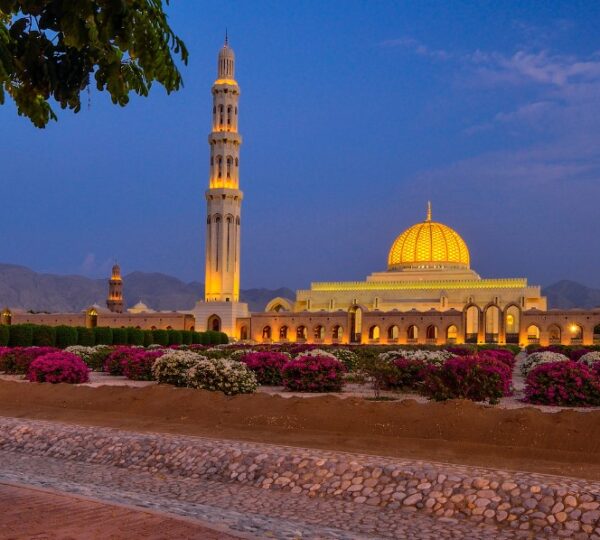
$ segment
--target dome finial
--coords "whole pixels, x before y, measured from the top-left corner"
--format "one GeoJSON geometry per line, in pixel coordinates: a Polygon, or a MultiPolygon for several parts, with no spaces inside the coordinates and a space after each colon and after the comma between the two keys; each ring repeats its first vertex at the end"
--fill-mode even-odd
{"type": "Polygon", "coordinates": [[[226,47],[228,44],[228,31],[226,27],[225,38],[225,40],[224,43],[226,47]]]}
{"type": "Polygon", "coordinates": [[[426,221],[431,221],[432,219],[432,212],[431,201],[428,201],[427,206],[427,214],[426,221]]]}

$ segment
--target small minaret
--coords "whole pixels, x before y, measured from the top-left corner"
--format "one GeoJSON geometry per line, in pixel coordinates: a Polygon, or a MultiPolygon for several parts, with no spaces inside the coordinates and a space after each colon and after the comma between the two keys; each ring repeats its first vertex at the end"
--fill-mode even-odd
{"type": "Polygon", "coordinates": [[[235,78],[235,57],[226,35],[225,42],[218,55],[218,75],[212,87],[213,102],[212,115],[212,131],[208,138],[210,150],[209,187],[205,194],[207,203],[205,277],[205,302],[238,302],[240,281],[240,220],[243,195],[239,188],[239,153],[242,140],[238,132],[238,105],[240,90],[235,78]]]}
{"type": "Polygon", "coordinates": [[[121,273],[119,265],[115,264],[112,268],[111,277],[109,281],[109,291],[107,301],[107,306],[110,311],[116,313],[122,313],[124,308],[123,295],[123,287],[121,273]]]}

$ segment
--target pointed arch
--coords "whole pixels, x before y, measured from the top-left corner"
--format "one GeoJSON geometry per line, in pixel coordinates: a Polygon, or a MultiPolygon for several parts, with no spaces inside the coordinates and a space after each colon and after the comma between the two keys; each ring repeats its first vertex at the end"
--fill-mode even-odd
{"type": "Polygon", "coordinates": [[[273,299],[266,305],[265,310],[267,312],[279,312],[283,311],[288,312],[293,310],[293,306],[289,300],[282,297],[277,297],[273,299]]]}

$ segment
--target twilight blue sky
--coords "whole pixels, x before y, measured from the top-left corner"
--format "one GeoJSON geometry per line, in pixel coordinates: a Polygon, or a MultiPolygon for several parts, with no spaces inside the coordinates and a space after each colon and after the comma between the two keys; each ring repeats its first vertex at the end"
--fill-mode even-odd
{"type": "Polygon", "coordinates": [[[190,64],[183,69],[185,89],[170,96],[156,86],[148,99],[136,98],[124,109],[112,106],[107,96],[92,92],[81,114],[59,111],[59,122],[39,131],[17,115],[12,104],[0,107],[1,199],[0,261],[27,265],[38,271],[104,276],[115,257],[125,270],[163,271],[187,280],[203,280],[204,221],[212,83],[225,26],[237,57],[237,78],[241,86],[240,130],[244,138],[241,157],[241,182],[244,189],[242,287],[306,287],[311,280],[355,280],[385,267],[387,252],[397,233],[425,217],[426,200],[433,200],[433,217],[455,228],[470,246],[473,267],[484,277],[528,277],[532,283],[544,285],[565,277],[600,287],[600,3],[592,1],[328,1],[173,1],[170,22],[190,48],[190,64]]]}

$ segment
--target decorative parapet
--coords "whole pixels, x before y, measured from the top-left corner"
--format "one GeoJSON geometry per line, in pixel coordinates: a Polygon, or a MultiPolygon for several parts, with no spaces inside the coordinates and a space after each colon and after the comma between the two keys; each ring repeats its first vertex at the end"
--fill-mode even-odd
{"type": "Polygon", "coordinates": [[[510,279],[494,279],[468,280],[438,280],[416,281],[392,282],[368,282],[364,281],[358,282],[312,282],[310,290],[299,290],[298,294],[314,292],[370,291],[377,290],[422,290],[441,289],[446,290],[469,289],[500,289],[504,288],[517,289],[528,288],[527,279],[523,278],[514,278],[510,279]]]}

